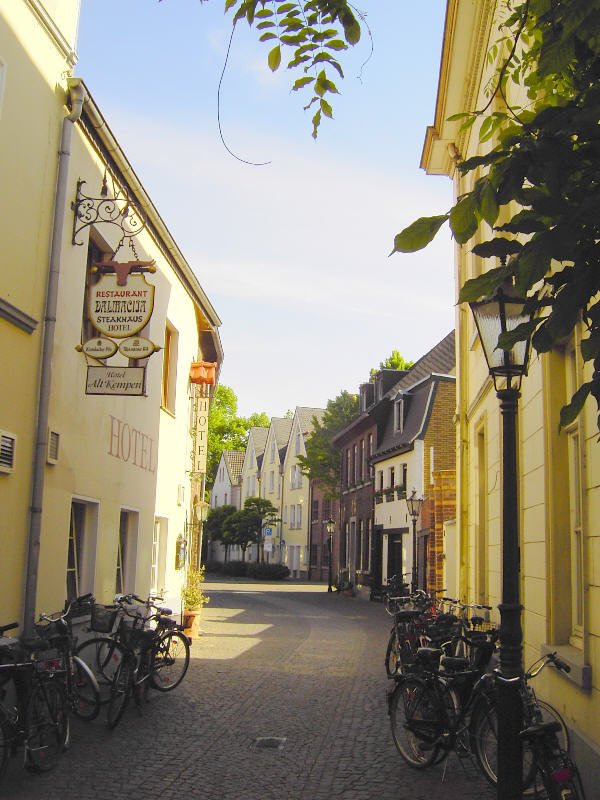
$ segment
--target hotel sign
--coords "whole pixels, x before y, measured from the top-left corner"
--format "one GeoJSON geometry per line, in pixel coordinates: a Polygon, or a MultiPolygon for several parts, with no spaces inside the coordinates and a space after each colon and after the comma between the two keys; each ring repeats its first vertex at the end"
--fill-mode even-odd
{"type": "Polygon", "coordinates": [[[123,339],[135,336],[149,321],[152,315],[154,302],[154,285],[148,283],[143,273],[129,273],[124,285],[116,273],[104,275],[89,291],[89,318],[93,325],[101,334],[116,339],[123,339]]]}
{"type": "Polygon", "coordinates": [[[99,395],[127,395],[134,396],[145,395],[145,367],[97,366],[88,365],[87,371],[86,394],[99,395]]]}

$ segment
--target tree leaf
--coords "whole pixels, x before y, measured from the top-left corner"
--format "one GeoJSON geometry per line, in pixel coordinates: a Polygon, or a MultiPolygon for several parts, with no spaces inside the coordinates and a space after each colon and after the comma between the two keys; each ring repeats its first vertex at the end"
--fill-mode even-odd
{"type": "Polygon", "coordinates": [[[269,52],[268,57],[268,65],[270,69],[274,72],[279,68],[281,61],[281,50],[280,45],[277,45],[269,52]]]}
{"type": "Polygon", "coordinates": [[[475,278],[466,281],[459,293],[459,303],[470,302],[474,302],[479,300],[484,297],[491,296],[496,288],[500,285],[505,278],[508,272],[507,267],[499,267],[491,269],[475,278]]]}
{"type": "Polygon", "coordinates": [[[292,91],[296,91],[313,82],[316,79],[312,76],[305,76],[296,80],[292,88],[292,91]]]}
{"type": "Polygon", "coordinates": [[[449,219],[449,214],[436,216],[419,218],[414,222],[395,236],[393,249],[390,254],[391,255],[396,252],[403,252],[408,253],[420,250],[427,246],[433,239],[443,224],[449,219]]]}
{"type": "Polygon", "coordinates": [[[573,423],[581,411],[587,398],[590,393],[592,386],[591,381],[581,385],[573,395],[569,403],[561,408],[560,415],[560,428],[564,428],[573,423]]]}
{"type": "Polygon", "coordinates": [[[461,198],[450,211],[449,219],[452,232],[456,240],[460,244],[464,244],[473,236],[477,229],[478,225],[476,214],[477,206],[477,202],[474,193],[470,192],[461,198]]]}
{"type": "Polygon", "coordinates": [[[492,240],[480,243],[473,247],[472,252],[476,255],[482,258],[490,258],[495,257],[500,258],[504,258],[517,253],[522,249],[522,245],[518,241],[507,239],[503,237],[497,237],[492,240]]]}
{"type": "Polygon", "coordinates": [[[492,227],[496,221],[499,213],[499,207],[497,202],[495,190],[490,180],[486,178],[481,181],[481,188],[478,200],[479,211],[484,220],[492,227]]]}

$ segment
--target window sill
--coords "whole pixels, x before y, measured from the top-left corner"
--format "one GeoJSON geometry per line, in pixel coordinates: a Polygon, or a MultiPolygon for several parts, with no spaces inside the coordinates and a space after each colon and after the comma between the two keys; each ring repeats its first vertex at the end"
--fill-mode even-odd
{"type": "Polygon", "coordinates": [[[563,677],[583,690],[587,692],[591,692],[592,686],[592,669],[591,665],[584,663],[583,654],[581,650],[570,645],[562,644],[555,645],[541,645],[541,652],[542,655],[552,652],[556,652],[561,660],[567,663],[571,669],[570,673],[560,672],[563,677]]]}

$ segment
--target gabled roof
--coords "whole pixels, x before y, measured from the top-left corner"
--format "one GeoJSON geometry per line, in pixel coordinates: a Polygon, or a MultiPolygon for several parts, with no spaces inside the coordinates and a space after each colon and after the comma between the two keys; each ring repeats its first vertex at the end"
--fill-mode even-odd
{"type": "Polygon", "coordinates": [[[231,486],[237,485],[240,483],[245,451],[223,451],[222,456],[229,475],[231,486]]]}
{"type": "Polygon", "coordinates": [[[268,435],[269,429],[268,427],[260,427],[256,426],[249,429],[249,441],[252,440],[256,456],[263,455],[268,435]]]}
{"type": "Polygon", "coordinates": [[[392,388],[389,393],[393,397],[401,390],[406,390],[433,374],[444,375],[454,375],[456,363],[455,356],[455,334],[454,329],[442,340],[416,362],[413,366],[392,388]]]}
{"type": "Polygon", "coordinates": [[[301,407],[297,407],[296,410],[301,428],[303,434],[311,433],[314,427],[313,422],[313,418],[316,418],[321,423],[326,409],[321,408],[301,407]]]}
{"type": "Polygon", "coordinates": [[[281,418],[276,417],[271,419],[271,425],[275,439],[281,465],[284,462],[293,423],[293,419],[287,417],[281,418]]]}
{"type": "Polygon", "coordinates": [[[420,359],[415,364],[387,394],[384,399],[389,404],[382,435],[377,450],[373,453],[372,461],[382,460],[382,456],[392,453],[411,449],[415,440],[424,437],[433,407],[439,384],[443,382],[455,382],[453,374],[455,367],[454,332],[452,332],[420,359]],[[403,428],[401,432],[397,430],[393,403],[402,397],[404,401],[404,411],[403,428]]]}

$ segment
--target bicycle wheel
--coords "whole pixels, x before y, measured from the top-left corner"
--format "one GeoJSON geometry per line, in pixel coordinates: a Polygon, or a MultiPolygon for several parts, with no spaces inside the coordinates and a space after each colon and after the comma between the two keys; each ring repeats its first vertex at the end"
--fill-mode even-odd
{"type": "Polygon", "coordinates": [[[139,653],[137,668],[135,672],[134,689],[134,698],[136,705],[140,706],[146,700],[150,686],[150,679],[153,669],[153,663],[152,650],[148,649],[139,653]]]}
{"type": "Polygon", "coordinates": [[[0,780],[3,776],[7,766],[10,753],[12,736],[10,724],[4,716],[4,712],[0,708],[0,780]]]}
{"type": "MultiPolygon", "coordinates": [[[[490,700],[486,709],[482,706],[474,711],[472,728],[474,748],[477,761],[481,770],[490,783],[497,785],[497,766],[498,726],[495,700],[490,700]]],[[[568,752],[569,744],[569,736],[565,723],[558,711],[544,701],[536,700],[531,712],[531,719],[526,722],[527,726],[543,722],[558,721],[561,725],[561,730],[558,734],[558,738],[561,748],[568,752]]],[[[536,783],[537,770],[534,761],[533,753],[526,742],[523,748],[523,796],[535,796],[539,789],[536,783]]]]}
{"type": "Polygon", "coordinates": [[[100,704],[107,704],[110,699],[112,686],[115,674],[120,664],[126,656],[126,652],[122,645],[108,637],[95,637],[84,642],[76,649],[75,653],[91,670],[98,684],[100,704]]]}
{"type": "Polygon", "coordinates": [[[385,661],[386,674],[390,678],[395,677],[401,670],[400,644],[398,638],[397,633],[395,630],[391,633],[386,652],[385,661]]]}
{"type": "Polygon", "coordinates": [[[417,679],[409,677],[398,682],[391,699],[390,712],[392,734],[396,748],[406,763],[415,768],[424,768],[434,763],[439,755],[439,742],[442,730],[437,700],[432,691],[422,682],[417,679]]]}
{"type": "Polygon", "coordinates": [[[72,704],[74,712],[78,717],[87,721],[91,721],[97,717],[100,710],[100,696],[98,683],[92,671],[86,663],[79,656],[73,656],[72,663],[72,691],[73,695],[72,704]]]}
{"type": "Polygon", "coordinates": [[[55,766],[67,744],[69,731],[68,710],[66,695],[62,685],[54,680],[43,680],[33,686],[29,699],[26,713],[25,730],[27,761],[28,767],[37,772],[46,772],[55,766]]]}
{"type": "Polygon", "coordinates": [[[188,669],[190,657],[190,646],[188,638],[180,631],[175,630],[167,633],[159,638],[154,647],[154,656],[153,667],[150,679],[154,688],[160,691],[169,691],[177,687],[183,679],[188,669]]]}
{"type": "Polygon", "coordinates": [[[115,671],[108,704],[107,723],[110,729],[115,728],[122,716],[128,703],[133,687],[135,666],[132,658],[125,658],[120,663],[115,671]]]}

